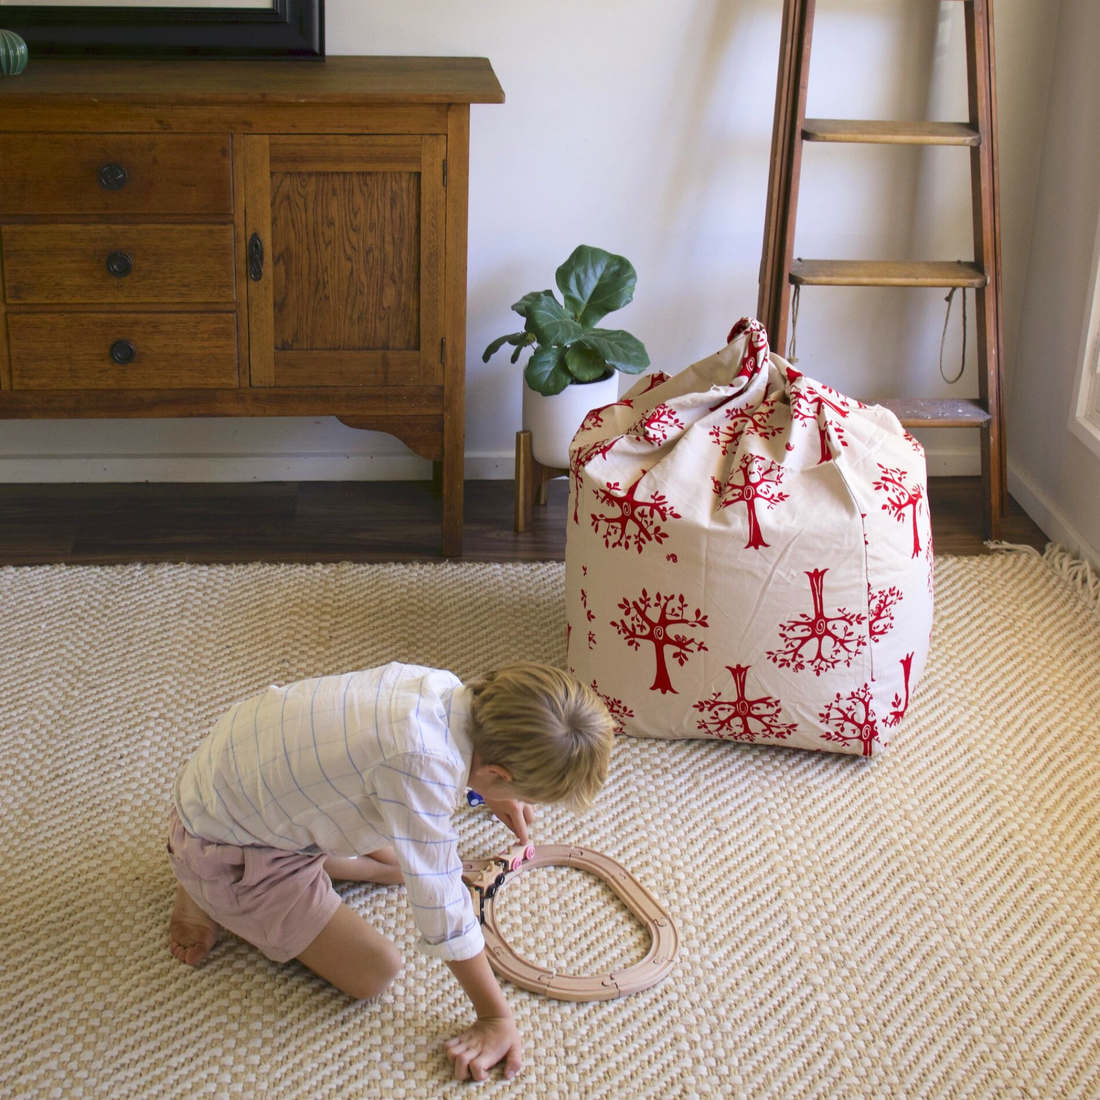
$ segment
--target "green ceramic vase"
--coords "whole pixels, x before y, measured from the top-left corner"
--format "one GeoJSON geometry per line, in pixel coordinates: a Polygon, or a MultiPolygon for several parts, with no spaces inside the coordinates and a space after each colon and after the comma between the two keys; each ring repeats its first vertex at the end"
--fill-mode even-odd
{"type": "Polygon", "coordinates": [[[0,75],[7,76],[13,76],[22,72],[26,67],[28,60],[28,49],[25,41],[16,33],[5,30],[0,30],[0,75]]]}

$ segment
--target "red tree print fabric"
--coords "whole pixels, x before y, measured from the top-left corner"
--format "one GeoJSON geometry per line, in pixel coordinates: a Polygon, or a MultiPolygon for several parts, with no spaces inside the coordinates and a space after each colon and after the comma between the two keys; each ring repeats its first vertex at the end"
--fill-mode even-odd
{"type": "Polygon", "coordinates": [[[826,741],[860,745],[861,755],[868,757],[872,755],[874,746],[879,737],[879,733],[869,684],[864,684],[861,688],[851,692],[843,699],[840,691],[819,716],[825,729],[821,736],[826,741]]]}
{"type": "Polygon", "coordinates": [[[883,723],[885,727],[895,727],[899,725],[906,713],[910,702],[910,677],[914,657],[914,653],[908,653],[900,661],[903,670],[904,690],[904,698],[900,692],[894,696],[890,713],[883,723]]]}
{"type": "Polygon", "coordinates": [[[585,589],[580,589],[581,605],[585,613],[585,617],[588,622],[594,621],[595,615],[589,606],[587,593],[585,589]]]}
{"type": "Polygon", "coordinates": [[[598,513],[594,512],[590,516],[593,527],[603,537],[605,548],[636,549],[639,554],[651,543],[661,544],[668,536],[658,522],[682,518],[662,493],[657,493],[648,498],[639,497],[639,486],[647,471],[643,471],[624,493],[617,482],[608,483],[604,488],[594,490],[595,497],[607,511],[598,513]]]}
{"type": "Polygon", "coordinates": [[[605,458],[619,440],[614,438],[608,440],[591,442],[570,451],[570,469],[571,487],[574,499],[573,523],[579,523],[579,508],[581,495],[583,491],[583,477],[588,465],[598,458],[605,458]]]}
{"type": "Polygon", "coordinates": [[[725,508],[737,504],[745,504],[748,516],[748,538],[745,549],[758,549],[769,545],[763,538],[756,507],[761,503],[769,509],[788,499],[787,494],[778,490],[785,472],[779,464],[755,454],[747,453],[742,458],[736,470],[732,471],[724,483],[712,476],[713,492],[719,496],[718,508],[725,508]]]}
{"type": "Polygon", "coordinates": [[[932,629],[931,550],[924,455],[891,411],[847,396],[795,369],[772,351],[760,322],[742,318],[723,349],[676,373],[639,378],[620,400],[589,414],[571,445],[571,513],[566,539],[566,620],[577,628],[569,632],[567,665],[602,695],[619,729],[632,736],[713,738],[735,743],[758,741],[779,746],[868,756],[879,752],[914,704],[932,629]]]}
{"type": "Polygon", "coordinates": [[[603,427],[605,417],[611,409],[619,407],[632,408],[634,403],[628,398],[589,410],[578,431],[582,432],[603,427]]]}
{"type": "Polygon", "coordinates": [[[893,607],[903,598],[903,594],[899,588],[892,585],[875,591],[869,591],[869,634],[872,641],[876,642],[885,636],[894,624],[893,607]]]}
{"type": "Polygon", "coordinates": [[[766,370],[769,362],[769,343],[766,331],[761,323],[754,319],[742,318],[732,328],[727,339],[727,345],[743,334],[747,337],[744,351],[739,366],[738,376],[748,376],[766,370]]]}
{"type": "Polygon", "coordinates": [[[792,421],[804,424],[813,424],[818,427],[820,450],[819,463],[828,462],[833,456],[829,446],[827,425],[831,426],[836,440],[841,447],[848,446],[843,426],[838,421],[849,416],[853,407],[864,408],[863,404],[846,397],[824,384],[807,379],[801,372],[788,368],[788,378],[791,384],[791,397],[790,404],[792,421]],[[823,410],[828,410],[834,415],[827,419],[823,410]]]}
{"type": "Polygon", "coordinates": [[[842,664],[847,668],[867,642],[867,632],[855,629],[865,622],[865,615],[840,608],[828,616],[824,609],[824,579],[828,569],[815,569],[806,572],[810,586],[813,609],[811,613],[803,613],[779,626],[779,633],[784,647],[766,654],[779,668],[789,668],[798,673],[808,668],[818,676],[842,664]]]}
{"type": "Polygon", "coordinates": [[[703,714],[696,727],[709,735],[724,739],[753,742],[763,739],[783,739],[789,737],[797,728],[796,724],[780,721],[782,706],[779,700],[766,695],[749,699],[746,689],[747,674],[752,666],[726,666],[734,681],[734,699],[725,699],[717,689],[710,698],[698,701],[692,706],[703,714]]]}
{"type": "Polygon", "coordinates": [[[691,615],[687,610],[688,605],[684,595],[654,593],[652,598],[644,588],[639,598],[624,597],[618,605],[625,617],[610,624],[632,649],[640,649],[643,643],[652,644],[656,660],[656,672],[650,690],[665,693],[677,693],[670,680],[667,662],[667,653],[682,667],[687,661],[689,654],[705,651],[708,647],[696,638],[673,631],[677,627],[705,628],[709,625],[707,617],[699,608],[691,615]]]}
{"type": "Polygon", "coordinates": [[[905,523],[907,519],[911,522],[912,538],[912,557],[917,558],[921,552],[918,521],[924,498],[924,485],[909,479],[908,471],[898,468],[890,468],[878,463],[881,476],[873,484],[874,489],[886,494],[888,500],[880,506],[899,523],[905,523]]]}
{"type": "Polygon", "coordinates": [[[776,409],[778,399],[773,397],[757,407],[734,407],[725,409],[725,423],[710,429],[710,438],[720,447],[722,456],[726,456],[735,450],[746,431],[762,439],[771,439],[781,434],[783,429],[781,424],[771,418],[776,409]]]}
{"type": "Polygon", "coordinates": [[[606,694],[600,690],[596,681],[592,681],[591,685],[596,694],[603,700],[615,724],[615,734],[625,734],[624,720],[634,718],[634,711],[625,705],[622,700],[606,694]]]}
{"type": "Polygon", "coordinates": [[[645,376],[641,381],[635,391],[636,395],[641,396],[669,381],[669,376],[662,371],[657,370],[654,374],[645,376]]]}
{"type": "Polygon", "coordinates": [[[662,403],[640,417],[631,431],[632,437],[658,447],[667,442],[670,431],[684,429],[685,424],[670,405],[662,403]]]}

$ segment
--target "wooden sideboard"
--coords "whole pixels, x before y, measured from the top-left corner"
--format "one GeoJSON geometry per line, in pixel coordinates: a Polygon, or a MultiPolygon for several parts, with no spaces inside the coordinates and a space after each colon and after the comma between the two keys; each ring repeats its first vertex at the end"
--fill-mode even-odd
{"type": "Polygon", "coordinates": [[[0,418],[252,416],[335,416],[351,427],[391,433],[434,464],[443,486],[443,554],[461,554],[462,530],[467,212],[470,103],[502,103],[504,94],[486,59],[330,57],[326,62],[33,60],[23,75],[0,81],[0,418]]]}

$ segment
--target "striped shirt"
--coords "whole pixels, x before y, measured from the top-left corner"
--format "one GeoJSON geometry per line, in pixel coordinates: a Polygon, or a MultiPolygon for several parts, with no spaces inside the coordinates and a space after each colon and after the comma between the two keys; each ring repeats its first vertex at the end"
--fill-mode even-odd
{"type": "Polygon", "coordinates": [[[392,844],[404,877],[423,952],[451,961],[477,956],[485,943],[465,885],[452,816],[468,781],[473,749],[468,737],[469,693],[453,673],[394,662],[383,667],[277,686],[231,707],[219,720],[175,781],[175,806],[185,828],[194,835],[220,843],[346,856],[366,854],[392,844]]]}

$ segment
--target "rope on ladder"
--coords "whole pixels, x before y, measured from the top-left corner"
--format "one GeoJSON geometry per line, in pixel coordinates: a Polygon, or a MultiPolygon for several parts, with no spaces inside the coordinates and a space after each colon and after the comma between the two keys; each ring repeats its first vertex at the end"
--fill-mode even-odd
{"type": "Polygon", "coordinates": [[[801,284],[795,283],[793,292],[791,310],[791,332],[786,357],[792,365],[798,362],[796,351],[798,317],[799,311],[801,284]]]}
{"type": "Polygon", "coordinates": [[[952,287],[945,299],[947,306],[940,350],[939,365],[939,371],[945,382],[952,384],[956,383],[961,379],[966,367],[967,335],[967,311],[966,288],[962,287],[962,348],[961,363],[958,373],[952,378],[948,378],[944,371],[944,350],[953,297],[958,287],[952,287]]]}

